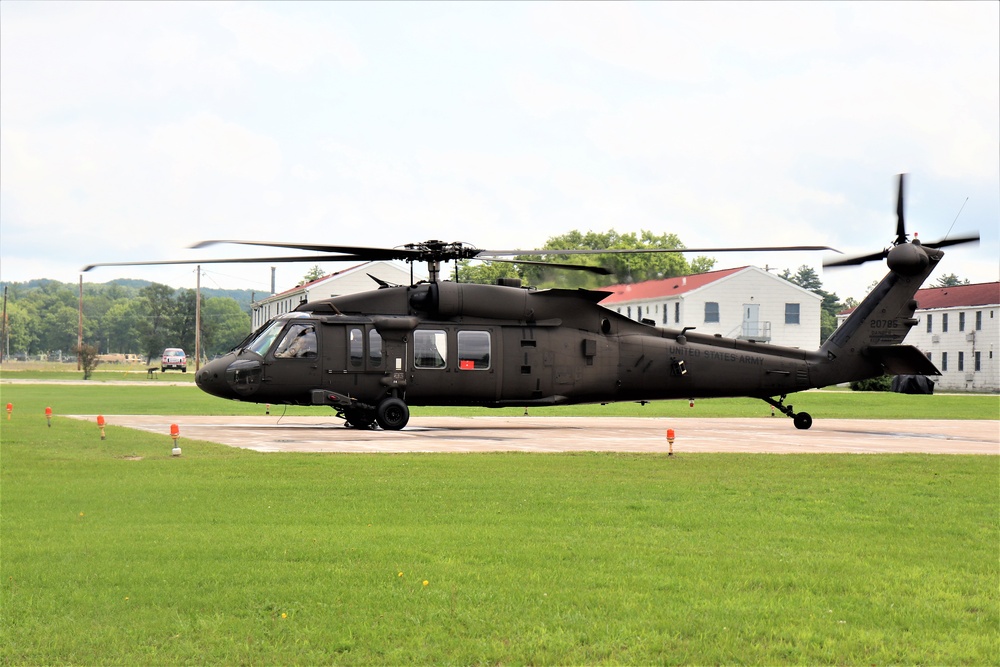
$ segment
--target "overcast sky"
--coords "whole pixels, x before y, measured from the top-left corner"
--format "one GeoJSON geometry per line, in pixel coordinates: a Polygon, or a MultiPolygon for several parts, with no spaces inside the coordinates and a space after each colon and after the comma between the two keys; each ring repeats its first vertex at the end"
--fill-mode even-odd
{"type": "MultiPolygon", "coordinates": [[[[85,263],[253,255],[253,248],[186,250],[199,240],[220,238],[388,246],[433,239],[469,242],[483,249],[533,248],[570,229],[675,232],[688,247],[824,243],[849,253],[878,251],[894,238],[896,173],[908,171],[907,228],[932,241],[952,232],[981,231],[981,245],[951,248],[938,270],[980,283],[1000,279],[1000,2],[390,3],[73,3],[3,1],[0,9],[0,280],[48,278],[75,283],[85,263]]],[[[780,269],[814,265],[828,291],[857,298],[886,271],[883,265],[822,271],[823,253],[716,255],[718,269],[752,264],[780,269]]],[[[204,265],[203,286],[268,290],[268,265],[204,265]]],[[[194,267],[97,268],[83,277],[89,283],[130,276],[193,288],[194,267]]],[[[312,264],[279,264],[278,291],[296,284],[312,264]]]]}

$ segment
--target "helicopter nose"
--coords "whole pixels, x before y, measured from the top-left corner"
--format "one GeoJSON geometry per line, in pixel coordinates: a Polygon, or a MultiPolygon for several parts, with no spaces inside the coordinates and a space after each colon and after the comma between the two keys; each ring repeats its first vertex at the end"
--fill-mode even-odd
{"type": "Polygon", "coordinates": [[[196,385],[203,391],[214,396],[231,399],[235,397],[229,389],[225,379],[225,370],[233,360],[234,355],[229,354],[221,358],[209,362],[199,370],[195,377],[196,385]]]}
{"type": "Polygon", "coordinates": [[[197,386],[207,393],[222,398],[241,400],[245,400],[255,393],[260,386],[262,367],[261,359],[256,355],[249,357],[241,357],[234,353],[230,353],[205,365],[198,373],[195,378],[197,386]]]}

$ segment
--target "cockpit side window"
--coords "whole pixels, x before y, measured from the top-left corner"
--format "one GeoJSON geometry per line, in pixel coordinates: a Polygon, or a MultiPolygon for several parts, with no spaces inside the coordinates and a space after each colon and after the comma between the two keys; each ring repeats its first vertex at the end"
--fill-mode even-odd
{"type": "Polygon", "coordinates": [[[273,320],[245,349],[263,356],[271,346],[284,326],[285,321],[281,320],[273,320]]]}
{"type": "Polygon", "coordinates": [[[317,343],[315,327],[312,323],[298,323],[290,326],[275,350],[274,357],[279,358],[313,358],[317,356],[317,343]]]}

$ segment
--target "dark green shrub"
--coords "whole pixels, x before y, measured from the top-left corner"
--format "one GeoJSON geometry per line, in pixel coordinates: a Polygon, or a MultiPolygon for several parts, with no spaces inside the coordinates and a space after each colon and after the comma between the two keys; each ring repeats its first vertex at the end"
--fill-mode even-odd
{"type": "Polygon", "coordinates": [[[882,376],[858,381],[854,381],[849,384],[852,391],[882,391],[886,392],[891,390],[892,375],[883,375],[882,376]]]}

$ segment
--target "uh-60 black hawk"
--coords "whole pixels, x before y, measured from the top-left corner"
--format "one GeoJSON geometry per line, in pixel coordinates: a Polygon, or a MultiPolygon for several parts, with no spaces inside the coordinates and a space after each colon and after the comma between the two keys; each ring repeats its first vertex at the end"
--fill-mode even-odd
{"type": "MultiPolygon", "coordinates": [[[[896,237],[888,248],[869,255],[830,262],[826,266],[849,265],[885,258],[890,272],[818,350],[812,351],[666,328],[631,320],[599,305],[611,293],[599,290],[534,289],[509,280],[493,286],[442,280],[440,263],[469,258],[525,264],[550,264],[521,259],[525,256],[620,252],[677,252],[668,250],[480,250],[461,243],[430,241],[391,249],[334,245],[240,241],[205,241],[195,248],[223,242],[334,253],[314,256],[120,264],[398,260],[427,263],[429,280],[403,287],[380,282],[376,290],[310,302],[263,325],[226,355],[208,363],[195,374],[198,387],[217,397],[260,403],[329,406],[352,427],[397,430],[407,425],[410,405],[517,407],[742,396],[760,398],[790,417],[798,429],[810,428],[812,417],[785,404],[787,394],[885,374],[941,374],[920,350],[900,343],[916,321],[914,295],[945,254],[938,248],[979,239],[977,234],[929,243],[908,240],[903,217],[903,179],[900,175],[896,237]]],[[[706,252],[745,250],[821,250],[827,246],[688,249],[679,252],[706,252]]],[[[552,263],[553,267],[609,273],[600,267],[552,263]]]]}

